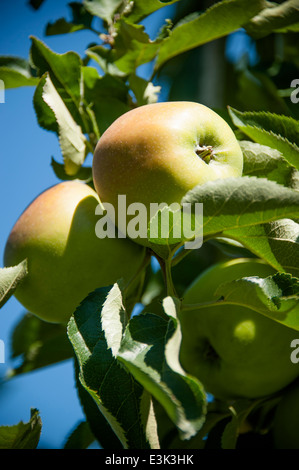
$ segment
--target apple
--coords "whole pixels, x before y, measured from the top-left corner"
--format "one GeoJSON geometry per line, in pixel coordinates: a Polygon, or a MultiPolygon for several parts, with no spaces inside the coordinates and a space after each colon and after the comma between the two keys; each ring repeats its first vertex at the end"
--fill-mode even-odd
{"type": "MultiPolygon", "coordinates": [[[[197,102],[176,102],[156,103],[142,106],[129,111],[116,119],[100,138],[95,149],[93,161],[93,178],[95,188],[103,203],[112,204],[115,209],[117,225],[118,196],[125,196],[127,207],[136,203],[142,203],[146,209],[147,222],[150,218],[150,205],[164,203],[168,205],[181,202],[182,197],[195,186],[217,179],[242,176],[243,166],[243,154],[233,131],[223,118],[207,107],[197,102]]],[[[146,237],[139,236],[135,241],[143,244],[147,244],[146,237]]]]}
{"type": "Polygon", "coordinates": [[[287,389],[283,395],[281,400],[278,405],[275,413],[272,433],[274,441],[274,445],[276,449],[299,449],[299,382],[296,381],[287,389]]]}
{"type": "Polygon", "coordinates": [[[82,300],[94,289],[112,284],[121,278],[127,281],[135,274],[142,262],[144,255],[144,249],[128,239],[108,238],[99,239],[94,232],[98,217],[94,213],[100,201],[96,192],[86,184],[78,181],[68,181],[56,185],[41,193],[25,210],[15,224],[7,240],[4,256],[4,266],[12,266],[27,258],[28,262],[28,275],[16,290],[15,296],[28,311],[49,322],[65,323],[82,300]]]}
{"type": "MultiPolygon", "coordinates": [[[[195,376],[202,382],[208,392],[220,399],[228,400],[242,397],[251,399],[266,396],[276,392],[286,386],[299,376],[299,366],[293,363],[290,358],[290,344],[296,334],[295,331],[266,317],[248,308],[230,305],[224,305],[220,305],[182,311],[180,317],[182,332],[182,341],[180,355],[182,365],[186,371],[195,376]]],[[[220,284],[244,277],[257,276],[264,278],[275,273],[274,269],[260,260],[239,258],[213,265],[199,276],[185,292],[183,296],[183,304],[194,304],[217,300],[213,295],[220,284]]]]}

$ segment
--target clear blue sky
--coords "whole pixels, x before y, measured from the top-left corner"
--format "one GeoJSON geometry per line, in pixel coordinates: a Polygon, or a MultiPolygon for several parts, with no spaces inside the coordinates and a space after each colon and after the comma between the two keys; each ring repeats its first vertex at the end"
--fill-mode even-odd
{"type": "MultiPolygon", "coordinates": [[[[44,189],[58,182],[50,166],[51,156],[60,161],[60,151],[56,136],[40,128],[37,123],[32,102],[34,87],[26,87],[5,91],[5,104],[0,104],[0,136],[1,214],[0,235],[1,267],[4,247],[7,237],[14,223],[25,207],[44,189]]],[[[21,420],[28,421],[31,407],[39,409],[43,423],[43,429],[40,443],[40,447],[60,448],[63,444],[66,436],[79,421],[84,418],[79,404],[74,386],[72,362],[67,361],[61,364],[49,367],[15,378],[0,388],[0,425],[15,425],[21,420]]],[[[60,36],[44,37],[44,27],[48,21],[54,21],[61,17],[71,17],[67,0],[46,0],[38,12],[27,6],[27,0],[1,0],[0,55],[11,55],[28,58],[30,43],[30,34],[43,39],[50,48],[59,53],[63,53],[69,50],[76,50],[81,56],[88,44],[96,39],[94,34],[86,31],[60,36]]],[[[13,366],[9,356],[11,331],[24,314],[22,306],[12,297],[0,312],[0,338],[5,344],[6,359],[5,364],[0,364],[0,378],[13,366]]],[[[150,36],[160,27],[163,14],[156,14],[146,23],[150,36]]]]}

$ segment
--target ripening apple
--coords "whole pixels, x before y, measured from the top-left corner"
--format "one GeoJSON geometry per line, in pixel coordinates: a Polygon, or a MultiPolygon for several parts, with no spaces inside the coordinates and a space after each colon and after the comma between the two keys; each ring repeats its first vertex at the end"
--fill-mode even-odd
{"type": "Polygon", "coordinates": [[[274,421],[272,433],[276,450],[277,449],[299,449],[299,382],[295,382],[285,392],[277,407],[274,417],[274,421]]]}
{"type": "MultiPolygon", "coordinates": [[[[243,156],[238,142],[232,130],[223,118],[207,107],[198,103],[182,101],[150,104],[133,109],[119,117],[103,134],[99,140],[94,153],[93,164],[93,176],[95,188],[103,203],[113,204],[115,210],[117,223],[118,195],[126,196],[127,207],[135,203],[142,203],[146,206],[148,221],[150,217],[150,203],[164,204],[180,203],[183,196],[195,186],[217,179],[242,176],[243,156]]],[[[146,244],[142,237],[135,241],[146,244]]]]}
{"type": "Polygon", "coordinates": [[[4,266],[14,266],[27,257],[28,265],[28,275],[16,290],[15,296],[26,309],[46,321],[61,323],[67,322],[79,303],[94,289],[111,284],[122,278],[127,281],[134,275],[143,260],[144,249],[128,239],[108,238],[101,239],[96,236],[95,229],[97,218],[95,210],[99,203],[98,194],[91,188],[80,181],[70,181],[57,184],[43,192],[26,208],[15,224],[8,238],[4,255],[4,266]]]}
{"type": "MultiPolygon", "coordinates": [[[[241,397],[251,399],[265,396],[276,392],[286,386],[299,376],[299,364],[293,364],[290,358],[290,344],[296,334],[295,331],[249,308],[232,305],[207,306],[198,309],[182,311],[180,318],[182,330],[182,340],[180,356],[182,365],[186,371],[200,379],[207,391],[216,397],[222,399],[232,399],[241,397]]],[[[183,304],[193,304],[215,301],[214,293],[220,284],[245,277],[252,276],[258,276],[262,278],[275,274],[273,268],[259,260],[241,258],[222,263],[215,264],[200,275],[185,292],[183,298],[183,304]]]]}

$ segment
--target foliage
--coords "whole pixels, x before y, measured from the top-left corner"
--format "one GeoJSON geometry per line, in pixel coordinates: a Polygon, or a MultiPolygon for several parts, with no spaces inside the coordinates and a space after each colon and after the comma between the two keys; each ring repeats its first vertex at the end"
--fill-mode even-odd
{"type": "MultiPolygon", "coordinates": [[[[72,51],[59,55],[37,37],[32,37],[28,58],[0,57],[0,77],[8,88],[33,86],[36,117],[40,127],[57,135],[61,151],[60,161],[50,156],[52,168],[58,180],[80,179],[92,186],[91,169],[85,163],[103,132],[118,117],[132,108],[157,101],[166,79],[169,86],[169,99],[204,101],[227,119],[238,137],[244,156],[244,174],[242,178],[215,181],[195,188],[186,195],[182,202],[204,202],[203,247],[196,251],[183,249],[186,239],[174,240],[171,229],[167,238],[150,239],[150,256],[159,260],[162,269],[156,272],[151,263],[146,265],[134,303],[142,306],[142,314],[131,316],[126,307],[126,294],[121,285],[101,286],[84,300],[71,317],[67,331],[60,325],[47,324],[27,313],[12,334],[12,357],[23,358],[21,363],[8,378],[68,359],[74,360],[78,395],[87,419],[68,438],[65,448],[87,448],[95,439],[103,448],[237,448],[243,444],[242,429],[246,425],[259,437],[271,428],[271,420],[266,419],[283,393],[260,400],[242,400],[231,403],[210,402],[201,383],[181,369],[179,358],[181,334],[179,321],[180,295],[199,273],[219,260],[245,256],[260,258],[275,268],[277,274],[266,279],[247,278],[221,285],[215,295],[220,301],[248,307],[297,331],[299,327],[299,191],[299,112],[290,100],[292,75],[298,68],[298,35],[299,13],[297,1],[289,0],[279,4],[257,0],[221,0],[207,8],[207,2],[102,0],[70,2],[71,19],[61,18],[45,26],[45,35],[76,34],[85,29],[94,32],[94,43],[87,46],[84,57],[72,51]],[[258,58],[254,65],[246,54],[233,64],[224,54],[222,46],[238,32],[244,34],[257,51],[258,58]],[[150,38],[141,22],[156,11],[170,5],[174,8],[172,18],[166,20],[155,39],[150,38]],[[208,81],[215,83],[215,75],[219,80],[218,100],[210,99],[208,81]],[[215,65],[209,67],[212,43],[220,46],[215,51],[215,65]],[[140,67],[147,63],[149,79],[140,76],[140,67]],[[283,54],[278,55],[277,44],[284,45],[283,54]],[[202,87],[198,89],[199,76],[202,87]]],[[[37,446],[41,425],[37,410],[33,412],[29,423],[0,428],[0,448],[33,448],[37,446]]],[[[26,275],[26,263],[0,270],[0,307],[6,302],[26,275]]],[[[31,1],[31,5],[37,10],[43,1],[31,1]]]]}

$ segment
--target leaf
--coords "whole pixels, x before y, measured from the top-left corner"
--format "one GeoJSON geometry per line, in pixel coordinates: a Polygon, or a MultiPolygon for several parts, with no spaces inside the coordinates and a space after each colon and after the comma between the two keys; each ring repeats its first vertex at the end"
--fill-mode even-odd
{"type": "Polygon", "coordinates": [[[63,18],[59,18],[55,23],[48,23],[46,29],[45,35],[48,36],[64,34],[71,33],[83,30],[88,29],[85,25],[79,25],[68,22],[63,18]]]}
{"type": "Polygon", "coordinates": [[[264,178],[278,183],[287,187],[293,187],[296,176],[299,172],[289,165],[280,152],[274,148],[263,145],[253,142],[244,140],[239,142],[241,148],[243,153],[244,162],[243,173],[244,176],[254,176],[264,178]]]}
{"type": "Polygon", "coordinates": [[[74,179],[78,179],[86,183],[88,183],[92,182],[92,168],[90,167],[83,167],[83,165],[75,175],[69,175],[66,173],[64,165],[59,163],[55,161],[53,157],[52,157],[51,161],[51,165],[55,174],[57,178],[63,181],[73,180],[74,179]]]}
{"type": "Polygon", "coordinates": [[[226,232],[227,236],[240,241],[253,253],[264,260],[269,264],[279,271],[285,271],[295,276],[299,277],[299,224],[290,219],[282,219],[268,224],[249,227],[238,230],[230,230],[226,232]]]}
{"type": "Polygon", "coordinates": [[[288,0],[280,4],[268,2],[269,7],[264,9],[250,21],[245,26],[247,33],[255,39],[260,39],[270,34],[275,31],[279,31],[292,30],[292,26],[298,24],[299,20],[299,9],[297,0],[288,0]]]}
{"type": "Polygon", "coordinates": [[[100,410],[92,396],[81,383],[79,377],[79,370],[78,361],[75,357],[75,380],[79,399],[88,424],[91,431],[102,449],[123,449],[123,447],[110,425],[100,410]]]}
{"type": "Polygon", "coordinates": [[[246,135],[259,144],[268,146],[277,150],[280,152],[290,165],[294,166],[299,171],[299,122],[290,117],[286,116],[263,112],[241,112],[229,107],[229,113],[234,124],[246,135]]]}
{"type": "Polygon", "coordinates": [[[75,175],[78,171],[85,160],[86,152],[86,139],[80,127],[74,120],[71,115],[53,84],[48,73],[41,79],[42,97],[43,101],[47,104],[55,116],[58,129],[59,141],[64,161],[65,170],[68,175],[75,175]]]}
{"type": "Polygon", "coordinates": [[[111,57],[110,61],[120,70],[128,74],[134,73],[139,66],[149,62],[155,58],[161,41],[157,40],[155,41],[151,41],[143,25],[130,24],[124,21],[119,21],[117,28],[117,35],[115,39],[114,49],[112,50],[110,55],[111,57]]]}
{"type": "Polygon", "coordinates": [[[47,72],[54,86],[72,117],[81,127],[87,133],[89,129],[85,129],[85,121],[83,122],[81,104],[83,98],[82,93],[82,73],[81,68],[83,64],[79,55],[72,51],[67,52],[64,54],[57,54],[50,49],[41,41],[33,36],[31,36],[31,42],[30,57],[33,65],[36,69],[39,77],[44,77],[47,72]]]}
{"type": "Polygon", "coordinates": [[[135,377],[155,398],[165,409],[168,415],[178,429],[182,439],[188,439],[197,433],[204,421],[206,408],[205,395],[201,384],[194,378],[185,374],[179,363],[179,353],[181,338],[181,333],[179,323],[177,319],[177,301],[170,297],[163,300],[164,310],[168,316],[167,320],[151,313],[142,313],[132,318],[127,326],[117,357],[135,377]]]}
{"type": "Polygon", "coordinates": [[[83,67],[84,89],[84,93],[85,99],[94,115],[99,133],[103,133],[118,117],[131,109],[130,105],[128,104],[129,98],[129,90],[125,83],[119,78],[108,74],[102,77],[99,76],[92,67],[83,67]]]}
{"type": "Polygon", "coordinates": [[[26,313],[14,328],[11,338],[11,353],[12,359],[17,359],[18,366],[9,371],[9,378],[26,373],[69,359],[73,357],[73,351],[66,334],[66,330],[64,326],[57,324],[53,324],[43,321],[34,315],[26,313]]]}
{"type": "Polygon", "coordinates": [[[163,259],[168,259],[177,246],[179,246],[184,239],[183,236],[182,223],[183,223],[181,207],[173,210],[170,206],[165,205],[161,210],[159,209],[149,222],[148,227],[148,240],[150,248],[163,259]]]}
{"type": "Polygon", "coordinates": [[[221,448],[224,449],[236,449],[236,447],[238,435],[239,426],[238,417],[233,407],[230,407],[231,414],[231,418],[230,422],[226,425],[222,435],[221,438],[221,448]]]}
{"type": "Polygon", "coordinates": [[[263,399],[256,400],[238,399],[234,404],[229,406],[228,409],[231,416],[231,420],[226,425],[221,437],[221,449],[236,449],[238,439],[241,427],[248,416],[253,410],[263,399]]]}
{"type": "Polygon", "coordinates": [[[5,267],[0,269],[0,309],[5,304],[14,293],[18,286],[20,282],[22,282],[28,273],[27,268],[27,262],[28,261],[24,260],[16,266],[10,267],[5,267]]]}
{"type": "Polygon", "coordinates": [[[160,47],[155,67],[156,71],[168,60],[182,53],[206,43],[227,35],[240,28],[262,9],[262,2],[258,0],[249,2],[245,0],[225,0],[217,3],[208,9],[198,17],[188,22],[182,24],[173,30],[171,35],[165,40],[160,47]]]}
{"type": "Polygon", "coordinates": [[[72,51],[67,52],[63,54],[57,54],[47,47],[44,43],[34,36],[30,36],[32,41],[30,54],[32,62],[38,70],[40,77],[44,75],[47,71],[50,75],[52,82],[56,80],[72,99],[75,103],[79,103],[81,98],[80,81],[81,83],[81,67],[82,63],[79,55],[72,51]]]}
{"type": "Polygon", "coordinates": [[[136,102],[138,106],[155,103],[158,101],[158,96],[161,90],[161,86],[154,86],[152,82],[148,82],[148,81],[132,73],[129,78],[129,83],[130,87],[134,94],[136,98],[136,102]]]}
{"type": "Polygon", "coordinates": [[[141,0],[134,0],[134,2],[129,2],[128,8],[124,11],[123,15],[125,16],[126,21],[132,23],[136,24],[151,14],[165,6],[172,5],[180,0],[145,0],[147,1],[141,0]]]}
{"type": "Polygon", "coordinates": [[[63,18],[58,19],[55,23],[48,23],[46,27],[46,36],[70,33],[78,31],[87,29],[92,30],[92,26],[93,16],[85,9],[83,4],[76,2],[72,2],[68,5],[71,9],[71,22],[67,21],[63,18]]]}
{"type": "Polygon", "coordinates": [[[105,20],[109,24],[111,24],[116,11],[120,6],[123,2],[123,0],[83,0],[83,4],[86,10],[91,14],[99,17],[105,20]]]}
{"type": "Polygon", "coordinates": [[[35,86],[38,82],[38,78],[33,75],[33,71],[30,66],[28,62],[24,59],[18,57],[6,56],[0,56],[0,79],[3,80],[6,89],[19,87],[24,86],[35,86]]]}
{"type": "Polygon", "coordinates": [[[299,194],[295,191],[263,178],[249,177],[245,176],[238,178],[230,178],[212,181],[197,187],[187,193],[181,201],[185,203],[189,203],[193,206],[198,202],[203,204],[203,237],[222,236],[230,230],[239,229],[263,224],[284,218],[298,218],[299,214],[299,194]]]}
{"type": "Polygon", "coordinates": [[[262,111],[266,110],[273,113],[290,115],[290,110],[285,100],[280,95],[280,93],[273,80],[264,72],[240,67],[240,68],[236,73],[236,89],[234,91],[238,104],[248,111],[262,111]]]}
{"type": "Polygon", "coordinates": [[[96,440],[91,430],[89,425],[87,421],[82,421],[72,432],[68,437],[63,449],[86,449],[96,440]]]}
{"type": "Polygon", "coordinates": [[[252,277],[247,277],[234,281],[221,284],[214,294],[225,303],[234,305],[245,306],[270,318],[294,330],[299,331],[299,279],[295,278],[288,274],[278,273],[272,276],[266,278],[252,277]]]}
{"type": "Polygon", "coordinates": [[[111,287],[98,289],[89,295],[76,310],[68,325],[68,333],[79,364],[79,378],[82,385],[93,398],[99,409],[109,423],[124,448],[153,448],[158,447],[154,418],[149,394],[140,385],[126,369],[122,367],[116,359],[121,342],[124,329],[127,321],[122,302],[122,296],[120,287],[116,284],[111,287]]]}
{"type": "Polygon", "coordinates": [[[42,424],[40,419],[38,410],[34,409],[31,409],[31,414],[30,421],[26,423],[20,421],[17,425],[9,426],[0,426],[0,449],[36,449],[39,442],[41,431],[42,424]]]}

